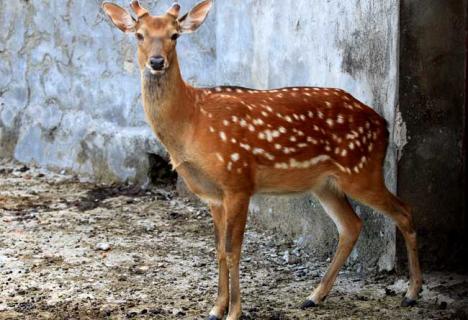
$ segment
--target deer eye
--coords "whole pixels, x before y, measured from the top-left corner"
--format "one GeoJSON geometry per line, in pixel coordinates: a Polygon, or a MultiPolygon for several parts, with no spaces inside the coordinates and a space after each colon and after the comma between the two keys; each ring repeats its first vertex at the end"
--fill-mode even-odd
{"type": "Polygon", "coordinates": [[[144,38],[143,34],[139,33],[136,33],[136,37],[138,40],[139,41],[143,41],[144,39],[144,38]]]}
{"type": "Polygon", "coordinates": [[[178,33],[174,33],[171,37],[171,40],[174,41],[178,39],[179,35],[178,33]]]}

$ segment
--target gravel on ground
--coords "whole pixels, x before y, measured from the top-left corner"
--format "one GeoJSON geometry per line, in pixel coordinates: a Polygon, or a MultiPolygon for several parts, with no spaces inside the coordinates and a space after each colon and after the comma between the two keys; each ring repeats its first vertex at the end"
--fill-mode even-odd
{"type": "MultiPolygon", "coordinates": [[[[0,319],[205,319],[215,299],[217,276],[212,221],[206,207],[178,197],[172,186],[143,188],[128,185],[105,185],[82,181],[74,176],[49,172],[42,169],[3,162],[0,166],[0,319]]],[[[468,319],[468,277],[450,273],[426,273],[424,288],[417,306],[410,308],[400,308],[399,304],[407,284],[406,276],[389,273],[363,276],[347,269],[342,271],[332,292],[323,305],[317,308],[304,311],[297,308],[324,274],[328,262],[309,256],[292,242],[250,223],[247,230],[241,269],[241,282],[243,293],[244,319],[468,319]]]]}

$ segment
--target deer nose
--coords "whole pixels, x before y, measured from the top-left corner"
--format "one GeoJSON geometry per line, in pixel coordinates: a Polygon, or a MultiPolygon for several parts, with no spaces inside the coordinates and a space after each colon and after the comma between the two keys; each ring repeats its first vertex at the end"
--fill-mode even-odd
{"type": "Polygon", "coordinates": [[[149,63],[152,69],[157,71],[163,69],[165,63],[165,59],[160,55],[156,56],[152,56],[149,60],[149,63]]]}

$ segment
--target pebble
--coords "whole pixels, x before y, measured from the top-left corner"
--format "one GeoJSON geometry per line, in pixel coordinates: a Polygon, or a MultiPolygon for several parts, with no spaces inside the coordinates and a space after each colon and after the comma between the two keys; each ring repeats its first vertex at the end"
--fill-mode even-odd
{"type": "Polygon", "coordinates": [[[186,313],[181,309],[173,309],[172,314],[175,316],[184,316],[186,313]]]}
{"type": "Polygon", "coordinates": [[[97,249],[95,250],[105,251],[109,251],[111,248],[110,244],[108,243],[97,243],[95,248],[97,249]]]}
{"type": "Polygon", "coordinates": [[[137,274],[144,274],[149,270],[149,266],[142,265],[144,266],[137,266],[134,268],[134,272],[137,274]]]}
{"type": "Polygon", "coordinates": [[[285,251],[284,255],[283,256],[284,261],[288,264],[296,264],[300,262],[300,258],[296,256],[290,254],[289,251],[285,251]]]}
{"type": "Polygon", "coordinates": [[[145,231],[150,232],[155,230],[156,228],[156,227],[153,223],[149,223],[144,226],[145,231]]]}

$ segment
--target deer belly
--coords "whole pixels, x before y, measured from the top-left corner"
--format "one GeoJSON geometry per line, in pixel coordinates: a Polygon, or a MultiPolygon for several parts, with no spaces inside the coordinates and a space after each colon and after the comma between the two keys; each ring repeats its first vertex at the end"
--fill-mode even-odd
{"type": "Polygon", "coordinates": [[[316,167],[305,170],[301,169],[281,170],[270,167],[258,168],[256,176],[256,193],[263,194],[288,194],[312,192],[322,186],[330,177],[334,175],[334,168],[326,163],[325,163],[314,166],[316,167]]]}
{"type": "Polygon", "coordinates": [[[219,186],[204,172],[191,163],[185,163],[177,169],[178,173],[183,179],[190,191],[196,195],[202,200],[211,203],[213,202],[218,203],[222,201],[222,192],[219,186]]]}

